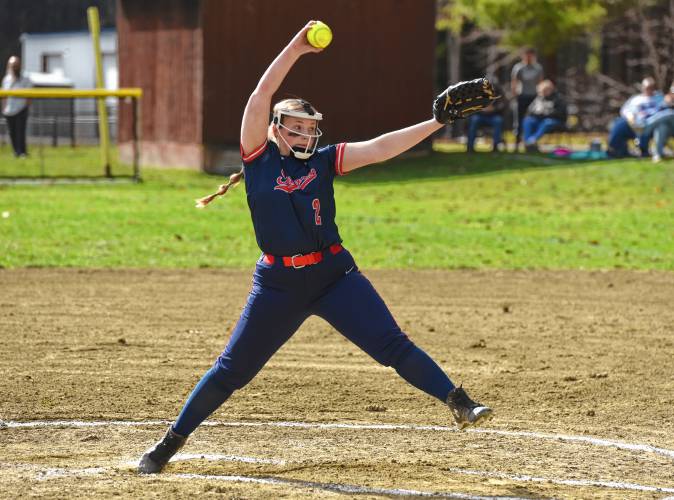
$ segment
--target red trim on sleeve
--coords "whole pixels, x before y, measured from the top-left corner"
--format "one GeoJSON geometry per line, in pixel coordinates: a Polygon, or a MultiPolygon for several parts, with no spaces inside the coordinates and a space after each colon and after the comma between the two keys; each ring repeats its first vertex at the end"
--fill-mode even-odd
{"type": "Polygon", "coordinates": [[[265,142],[249,154],[247,156],[244,152],[243,147],[244,146],[240,145],[240,151],[243,162],[248,163],[252,161],[262,154],[266,149],[268,142],[269,141],[265,141],[265,142]]]}
{"type": "Polygon", "coordinates": [[[335,169],[336,174],[340,176],[347,175],[343,170],[343,159],[346,143],[339,143],[336,148],[335,169]]]}

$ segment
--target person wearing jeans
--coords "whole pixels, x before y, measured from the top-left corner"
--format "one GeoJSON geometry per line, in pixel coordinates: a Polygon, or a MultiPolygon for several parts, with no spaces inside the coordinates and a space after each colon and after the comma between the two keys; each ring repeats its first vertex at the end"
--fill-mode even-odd
{"type": "Polygon", "coordinates": [[[614,120],[610,127],[608,141],[608,153],[610,157],[618,158],[630,156],[627,141],[638,138],[641,157],[647,157],[649,153],[648,145],[652,135],[653,130],[646,127],[646,121],[657,112],[662,103],[663,97],[661,93],[657,91],[655,80],[651,77],[645,77],[641,84],[641,93],[630,97],[621,108],[619,117],[614,120]]]}
{"type": "Polygon", "coordinates": [[[481,111],[473,115],[469,118],[467,138],[467,152],[473,152],[478,130],[483,127],[488,127],[492,128],[492,152],[498,151],[498,147],[503,141],[502,135],[503,127],[503,113],[507,106],[507,101],[499,84],[495,76],[489,76],[488,78],[492,83],[495,93],[501,97],[490,104],[481,111]]]}
{"type": "Polygon", "coordinates": [[[658,109],[653,115],[646,119],[646,124],[643,134],[651,134],[655,143],[655,152],[652,157],[653,163],[657,163],[663,160],[665,146],[670,137],[674,137],[674,82],[673,82],[658,109]]]}
{"type": "Polygon", "coordinates": [[[553,82],[549,80],[545,80],[537,85],[537,96],[527,110],[527,113],[523,121],[523,133],[526,150],[530,152],[538,150],[537,143],[544,134],[563,128],[567,117],[567,111],[565,102],[556,91],[553,82]]]}
{"type": "Polygon", "coordinates": [[[503,141],[502,137],[503,123],[503,118],[500,114],[487,112],[482,113],[477,113],[470,118],[469,123],[467,139],[467,152],[473,152],[478,129],[484,127],[488,127],[492,128],[492,151],[498,151],[498,147],[503,141]]]}
{"type": "Polygon", "coordinates": [[[621,116],[617,118],[612,122],[609,133],[608,142],[608,156],[616,158],[621,158],[630,156],[628,145],[628,141],[638,138],[638,142],[642,157],[648,156],[648,146],[651,136],[642,132],[639,136],[633,129],[625,118],[621,116]]]}

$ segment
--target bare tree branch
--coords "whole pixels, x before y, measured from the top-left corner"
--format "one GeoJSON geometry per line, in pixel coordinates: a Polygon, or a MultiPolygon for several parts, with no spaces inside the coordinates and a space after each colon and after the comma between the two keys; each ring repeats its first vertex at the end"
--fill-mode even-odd
{"type": "Polygon", "coordinates": [[[488,65],[485,72],[492,74],[497,72],[501,68],[505,66],[512,66],[514,62],[520,55],[515,52],[501,52],[495,60],[488,65]]]}
{"type": "Polygon", "coordinates": [[[600,82],[604,84],[610,89],[615,89],[619,92],[626,95],[633,93],[636,89],[632,86],[627,85],[603,73],[598,73],[593,76],[600,82]]]}
{"type": "Polygon", "coordinates": [[[661,88],[664,86],[664,77],[662,64],[661,64],[653,34],[655,30],[652,28],[648,28],[648,24],[643,11],[643,2],[642,0],[634,10],[636,17],[640,27],[641,35],[647,49],[647,55],[649,62],[653,69],[657,86],[661,88]]]}

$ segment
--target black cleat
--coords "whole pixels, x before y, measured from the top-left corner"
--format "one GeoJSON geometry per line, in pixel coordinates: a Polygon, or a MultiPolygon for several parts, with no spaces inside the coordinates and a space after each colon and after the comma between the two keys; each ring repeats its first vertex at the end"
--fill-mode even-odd
{"type": "Polygon", "coordinates": [[[492,409],[476,402],[471,399],[462,387],[458,387],[451,391],[448,395],[446,402],[450,409],[456,422],[457,427],[461,430],[469,426],[477,425],[491,418],[493,413],[492,409]]]}
{"type": "Polygon", "coordinates": [[[187,438],[176,434],[170,426],[164,437],[151,448],[141,457],[138,468],[138,472],[142,474],[152,474],[161,472],[173,455],[184,445],[187,438]]]}

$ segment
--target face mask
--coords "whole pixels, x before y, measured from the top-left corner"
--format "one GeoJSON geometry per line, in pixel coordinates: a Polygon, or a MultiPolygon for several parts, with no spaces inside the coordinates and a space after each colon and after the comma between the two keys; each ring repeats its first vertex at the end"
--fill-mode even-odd
{"type": "Polygon", "coordinates": [[[289,129],[282,122],[282,116],[287,116],[318,121],[322,120],[322,113],[314,112],[308,105],[304,108],[308,111],[301,111],[279,110],[274,113],[273,121],[278,127],[286,130],[290,136],[299,136],[307,138],[307,146],[298,150],[292,147],[279,132],[279,136],[290,150],[295,157],[302,160],[308,159],[315,151],[317,147],[319,139],[323,134],[317,127],[314,134],[308,134],[289,129]]]}

